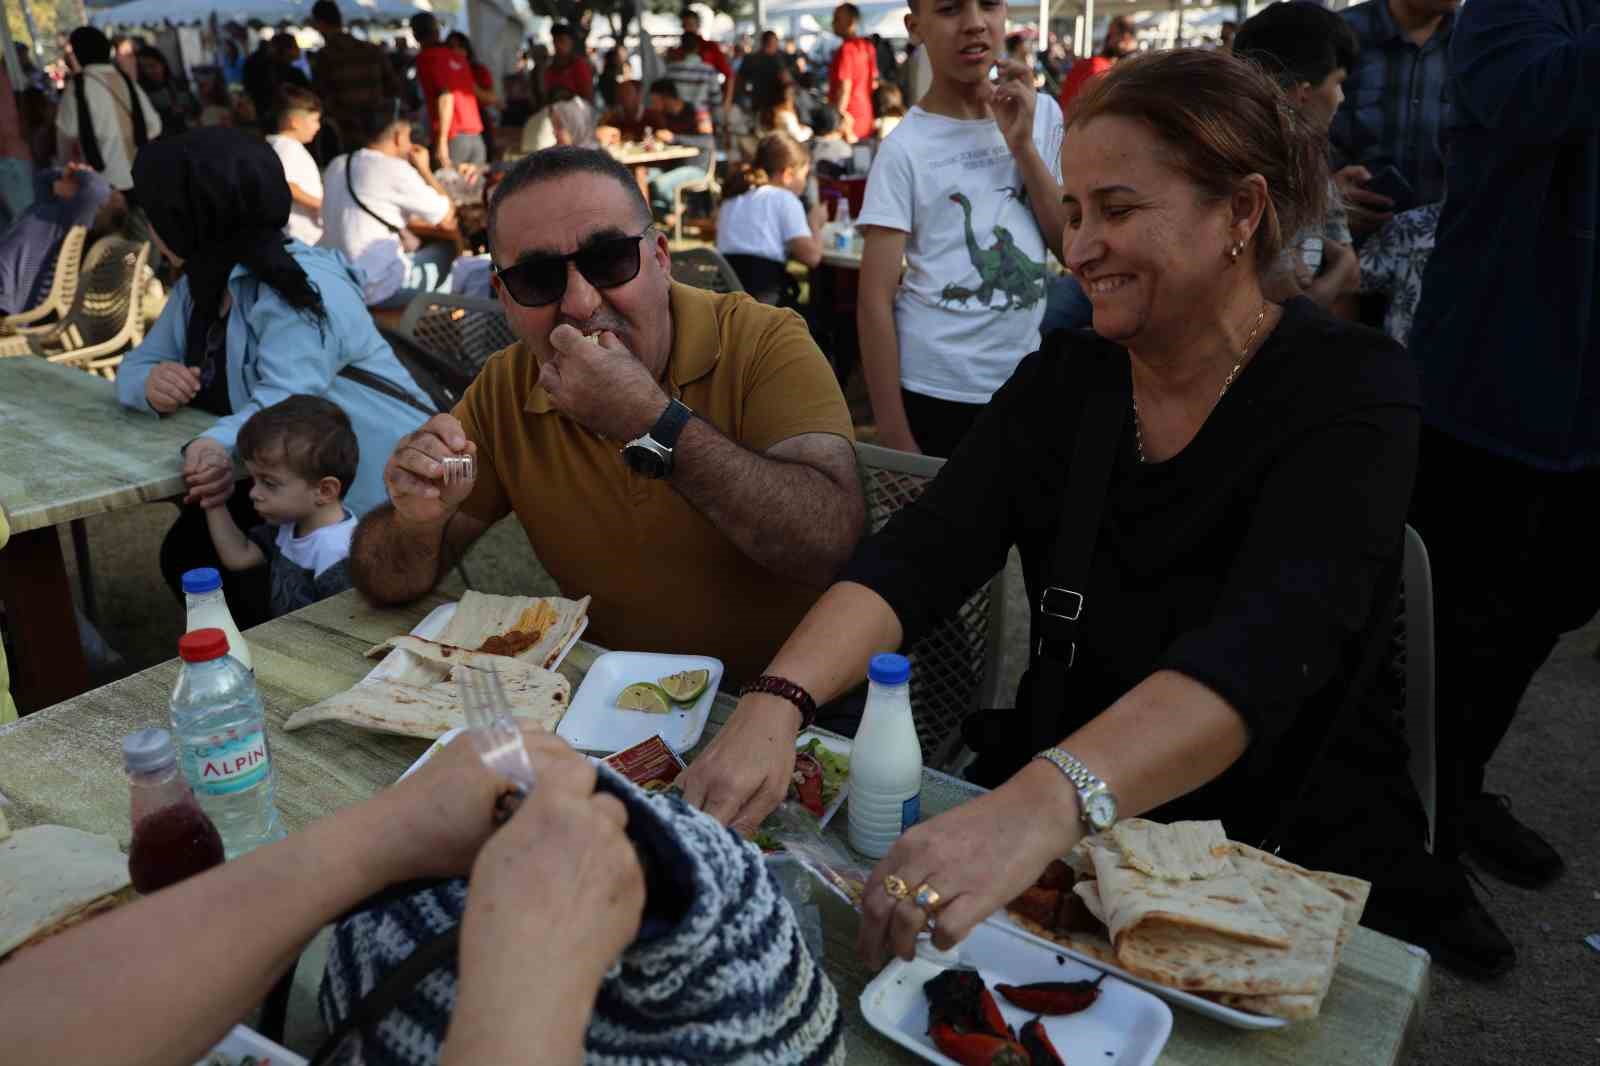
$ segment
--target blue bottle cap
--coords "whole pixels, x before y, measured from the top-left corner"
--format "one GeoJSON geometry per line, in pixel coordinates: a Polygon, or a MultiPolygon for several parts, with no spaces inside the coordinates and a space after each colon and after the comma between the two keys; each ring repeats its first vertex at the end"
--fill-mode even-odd
{"type": "Polygon", "coordinates": [[[199,594],[216,590],[221,587],[220,573],[217,569],[208,567],[189,570],[182,575],[182,584],[185,594],[199,594]]]}
{"type": "Polygon", "coordinates": [[[886,685],[898,685],[907,683],[910,675],[910,662],[905,656],[891,653],[880,653],[873,656],[869,665],[869,679],[873,682],[886,685]]]}

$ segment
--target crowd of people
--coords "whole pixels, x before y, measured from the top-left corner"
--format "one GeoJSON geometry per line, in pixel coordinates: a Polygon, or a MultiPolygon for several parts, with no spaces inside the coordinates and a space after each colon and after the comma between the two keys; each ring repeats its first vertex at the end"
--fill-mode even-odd
{"type": "MultiPolygon", "coordinates": [[[[97,30],[74,32],[75,73],[58,108],[61,160],[0,244],[0,308],[25,306],[37,291],[42,246],[114,207],[140,224],[182,277],[116,379],[121,404],[157,416],[193,404],[218,418],[183,454],[189,497],[161,552],[164,573],[219,562],[242,623],[351,586],[380,605],[416,601],[494,523],[512,514],[563,593],[592,597],[590,639],[616,649],[702,650],[723,660],[739,707],[682,779],[687,806],[749,834],[786,795],[798,732],[816,720],[850,733],[870,655],[911,645],[1020,552],[1031,604],[1030,666],[1012,710],[976,714],[962,729],[984,796],[907,831],[867,883],[860,950],[872,962],[909,955],[930,917],[946,946],[1027,887],[1092,828],[1062,759],[1099,779],[1122,816],[1222,819],[1231,836],[1374,883],[1364,923],[1426,947],[1442,965],[1480,978],[1509,970],[1516,952],[1474,891],[1464,858],[1514,884],[1540,887],[1562,874],[1564,861],[1483,779],[1526,687],[1557,641],[1600,608],[1580,507],[1600,471],[1599,10],[1595,0],[1367,0],[1338,13],[1304,1],[1269,4],[1216,47],[1141,51],[1131,22],[1112,19],[1099,52],[1070,65],[1055,44],[1007,38],[1006,6],[981,0],[913,0],[907,57],[866,36],[849,2],[832,16],[839,47],[822,70],[770,31],[738,58],[703,37],[693,12],[648,85],[624,51],[589,57],[584,26],[559,26],[514,93],[473,60],[471,42],[417,16],[417,121],[383,50],[343,33],[336,4],[314,8],[326,44],[307,74],[277,36],[242,65],[272,136],[208,127],[172,70],[135,50],[136,75],[97,30]],[[450,281],[457,207],[443,180],[491,165],[506,116],[522,117],[524,157],[497,169],[484,227],[496,293],[517,343],[491,357],[453,411],[435,414],[372,318],[450,281]],[[863,147],[872,158],[854,218],[864,235],[853,329],[877,442],[948,459],[926,493],[870,536],[851,444],[856,433],[815,303],[797,316],[802,270],[821,263],[830,184],[863,147]],[[1394,628],[1407,522],[1421,532],[1433,566],[1439,786],[1434,837],[1411,777],[1393,677],[1379,667],[1394,628]],[[666,143],[731,148],[714,236],[749,296],[674,283],[669,232],[678,189],[716,166],[712,156],[650,174],[611,150],[666,143]],[[938,889],[926,907],[884,889],[893,878],[938,889]],[[444,459],[473,455],[473,480],[444,479],[444,459]],[[254,483],[234,490],[236,454],[254,483]]],[[[624,890],[603,955],[629,941],[641,907],[619,832],[595,841],[624,890]]],[[[484,1023],[488,981],[465,953],[456,1017],[484,1023]]],[[[465,921],[489,955],[490,910],[475,878],[465,921]]],[[[590,1005],[605,965],[580,969],[590,1005]]]]}

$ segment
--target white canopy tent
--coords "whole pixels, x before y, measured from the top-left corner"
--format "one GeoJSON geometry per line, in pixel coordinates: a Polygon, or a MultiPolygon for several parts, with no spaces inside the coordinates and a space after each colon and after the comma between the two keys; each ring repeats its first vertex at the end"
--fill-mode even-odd
{"type": "MultiPolygon", "coordinates": [[[[214,13],[222,21],[258,21],[269,24],[289,23],[299,25],[308,25],[314,0],[132,0],[128,3],[90,10],[88,22],[97,27],[127,27],[209,21],[214,13]]],[[[338,0],[341,11],[347,21],[382,19],[400,21],[419,11],[433,11],[431,0],[338,0]]]]}

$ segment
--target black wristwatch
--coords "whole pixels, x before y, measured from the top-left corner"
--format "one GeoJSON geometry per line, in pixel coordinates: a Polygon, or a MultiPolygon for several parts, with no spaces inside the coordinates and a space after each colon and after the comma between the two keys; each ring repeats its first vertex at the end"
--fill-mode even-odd
{"type": "Polygon", "coordinates": [[[681,432],[693,415],[693,410],[674,398],[647,434],[630,441],[622,450],[622,456],[629,467],[641,476],[652,479],[662,479],[670,476],[674,463],[674,450],[681,432]]]}

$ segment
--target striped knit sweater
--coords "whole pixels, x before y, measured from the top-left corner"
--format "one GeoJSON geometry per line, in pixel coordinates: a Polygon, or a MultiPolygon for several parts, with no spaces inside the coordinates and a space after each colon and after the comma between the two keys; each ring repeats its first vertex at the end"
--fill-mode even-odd
{"type": "MultiPolygon", "coordinates": [[[[686,911],[669,922],[648,915],[638,940],[625,952],[601,986],[586,1038],[587,1066],[842,1064],[844,1051],[836,990],[808,952],[793,913],[755,847],[675,797],[645,793],[603,767],[601,787],[618,795],[629,809],[629,837],[657,857],[657,867],[689,902],[686,911]]],[[[353,1004],[418,947],[460,921],[468,887],[458,880],[347,919],[336,927],[321,990],[320,1007],[330,1029],[346,1017],[353,1004]]],[[[409,993],[357,1047],[354,1043],[338,1061],[366,1066],[416,1066],[437,1062],[456,994],[454,963],[434,970],[409,993]]],[[[541,974],[528,974],[529,993],[536,996],[541,974]]]]}

